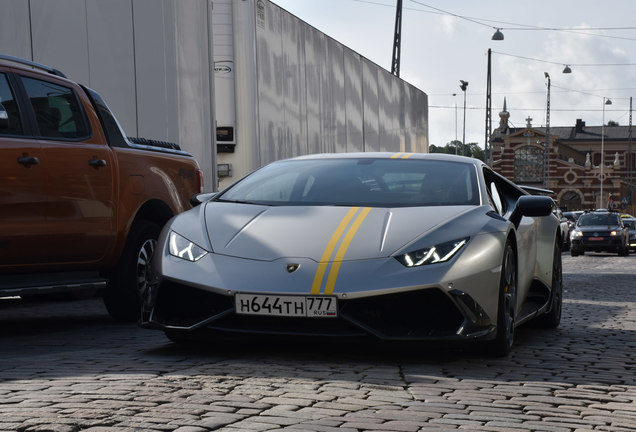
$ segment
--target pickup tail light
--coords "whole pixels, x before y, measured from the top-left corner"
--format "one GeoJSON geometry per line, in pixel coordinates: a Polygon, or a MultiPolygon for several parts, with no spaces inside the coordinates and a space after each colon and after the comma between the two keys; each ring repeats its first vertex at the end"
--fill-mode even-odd
{"type": "Polygon", "coordinates": [[[197,188],[198,193],[203,193],[204,183],[204,179],[202,170],[198,169],[196,170],[197,188]]]}

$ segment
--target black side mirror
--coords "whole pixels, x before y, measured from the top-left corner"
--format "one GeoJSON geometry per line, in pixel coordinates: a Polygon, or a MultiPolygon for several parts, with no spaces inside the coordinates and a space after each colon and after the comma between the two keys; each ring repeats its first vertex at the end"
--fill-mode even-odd
{"type": "Polygon", "coordinates": [[[530,217],[541,217],[550,215],[553,209],[554,203],[551,197],[545,196],[522,195],[520,196],[510,217],[510,220],[517,228],[523,216],[530,217]]]}

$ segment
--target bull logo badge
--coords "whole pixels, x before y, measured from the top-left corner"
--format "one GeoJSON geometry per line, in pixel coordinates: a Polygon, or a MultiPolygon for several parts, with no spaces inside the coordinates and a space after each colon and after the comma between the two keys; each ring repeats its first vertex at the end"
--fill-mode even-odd
{"type": "Polygon", "coordinates": [[[292,273],[296,271],[300,266],[300,264],[292,263],[286,265],[286,269],[288,273],[292,273]]]}

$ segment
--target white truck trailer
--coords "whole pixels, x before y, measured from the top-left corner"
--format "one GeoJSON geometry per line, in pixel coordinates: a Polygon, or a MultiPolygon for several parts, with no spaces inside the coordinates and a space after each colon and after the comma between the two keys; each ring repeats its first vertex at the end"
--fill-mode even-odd
{"type": "Polygon", "coordinates": [[[264,164],[281,158],[321,152],[374,151],[428,152],[428,99],[425,93],[397,77],[267,0],[30,0],[4,0],[0,17],[0,53],[21,57],[64,70],[70,78],[88,85],[103,95],[129,135],[177,142],[196,157],[204,171],[207,191],[223,189],[242,176],[264,164]]]}

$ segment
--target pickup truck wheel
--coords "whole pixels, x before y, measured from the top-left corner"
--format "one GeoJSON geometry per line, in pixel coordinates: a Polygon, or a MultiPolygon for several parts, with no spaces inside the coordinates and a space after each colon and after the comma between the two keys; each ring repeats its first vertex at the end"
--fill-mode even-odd
{"type": "Polygon", "coordinates": [[[117,320],[128,322],[136,321],[140,316],[142,297],[147,287],[150,264],[161,228],[153,222],[142,220],[133,224],[123,252],[117,265],[110,275],[108,287],[104,294],[104,303],[110,315],[117,320]]]}

